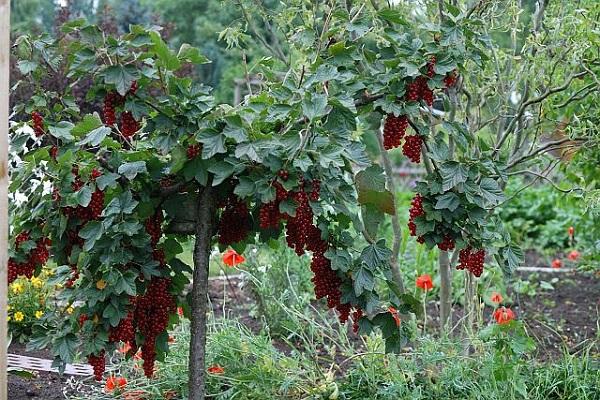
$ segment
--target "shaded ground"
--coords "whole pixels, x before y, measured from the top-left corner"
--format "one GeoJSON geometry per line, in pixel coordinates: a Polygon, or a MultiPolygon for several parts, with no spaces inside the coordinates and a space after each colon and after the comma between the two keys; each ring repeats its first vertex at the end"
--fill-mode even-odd
{"type": "MultiPolygon", "coordinates": [[[[564,348],[571,353],[575,353],[586,347],[597,336],[598,320],[600,309],[600,276],[570,272],[568,273],[552,273],[522,274],[521,278],[538,285],[542,281],[551,282],[554,277],[559,279],[551,285],[555,289],[544,289],[537,287],[534,296],[510,293],[515,303],[511,305],[518,317],[526,321],[529,334],[535,338],[538,344],[537,354],[540,359],[550,359],[560,356],[564,348]]],[[[210,282],[210,296],[214,312],[217,317],[228,315],[239,318],[241,322],[256,332],[261,329],[261,323],[249,315],[254,301],[251,291],[242,285],[239,278],[231,278],[229,282],[225,280],[214,280],[210,282]]],[[[62,399],[78,392],[77,379],[50,373],[40,372],[32,379],[9,375],[8,391],[10,400],[21,400],[34,398],[51,400],[62,399]]],[[[9,349],[9,353],[26,355],[43,358],[52,358],[48,352],[26,352],[24,345],[13,343],[9,349]]],[[[433,303],[428,311],[431,317],[430,324],[437,324],[437,306],[433,303]]],[[[274,341],[274,345],[282,351],[288,352],[290,347],[280,341],[274,341]]],[[[461,307],[456,307],[453,318],[456,322],[462,315],[461,307]]],[[[598,346],[594,350],[598,355],[598,346]]]]}

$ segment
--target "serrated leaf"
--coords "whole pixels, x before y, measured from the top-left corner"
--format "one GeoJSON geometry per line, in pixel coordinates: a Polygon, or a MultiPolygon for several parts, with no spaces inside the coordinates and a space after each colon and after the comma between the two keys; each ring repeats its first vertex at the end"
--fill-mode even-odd
{"type": "Polygon", "coordinates": [[[504,200],[505,196],[498,184],[494,179],[490,178],[483,178],[480,183],[479,187],[480,191],[483,196],[491,205],[495,205],[499,203],[504,200]]]}
{"type": "Polygon", "coordinates": [[[253,161],[258,163],[262,163],[262,159],[257,152],[258,148],[256,146],[253,142],[248,142],[246,143],[242,143],[237,146],[235,152],[235,157],[241,159],[247,158],[253,161]]]}
{"type": "Polygon", "coordinates": [[[114,85],[117,91],[121,96],[125,96],[131,87],[131,84],[140,77],[139,71],[132,65],[113,65],[107,67],[104,72],[105,79],[105,83],[109,85],[114,85]]]}
{"type": "Polygon", "coordinates": [[[92,194],[91,188],[88,186],[83,186],[80,190],[76,192],[76,198],[79,205],[83,207],[87,207],[89,204],[91,200],[92,194]]]}
{"type": "Polygon", "coordinates": [[[143,173],[147,173],[147,170],[145,161],[136,161],[134,162],[130,162],[122,164],[118,169],[118,173],[125,176],[129,180],[133,180],[138,174],[143,173]]]}
{"type": "Polygon", "coordinates": [[[119,177],[119,175],[111,172],[104,172],[100,177],[96,178],[96,184],[99,189],[102,190],[107,189],[105,188],[110,187],[112,188],[116,187],[116,182],[119,177]]]}
{"type": "Polygon", "coordinates": [[[102,122],[100,118],[97,114],[88,114],[83,117],[83,120],[77,123],[70,132],[76,137],[80,137],[87,134],[97,128],[102,126],[102,122]]]}
{"type": "Polygon", "coordinates": [[[49,126],[48,128],[51,135],[57,138],[67,140],[71,140],[75,137],[70,133],[74,126],[72,123],[65,121],[61,121],[55,126],[49,126]]]}
{"type": "Polygon", "coordinates": [[[89,144],[92,146],[97,146],[103,141],[105,137],[111,133],[111,128],[102,126],[93,130],[83,139],[76,144],[81,146],[82,145],[89,144]]]}
{"type": "Polygon", "coordinates": [[[323,94],[319,94],[315,93],[311,94],[309,93],[305,98],[302,103],[302,109],[305,116],[311,121],[319,117],[326,115],[327,105],[327,97],[323,94]]]}
{"type": "Polygon", "coordinates": [[[443,180],[442,187],[444,191],[447,191],[458,185],[458,184],[466,182],[468,178],[468,169],[463,165],[455,161],[448,161],[440,165],[440,172],[443,180]]]}
{"type": "Polygon", "coordinates": [[[435,209],[447,209],[451,211],[455,211],[460,205],[460,198],[453,192],[447,192],[442,195],[437,197],[437,201],[435,205],[435,209]]]}
{"type": "Polygon", "coordinates": [[[167,45],[163,40],[158,32],[150,32],[150,36],[153,43],[152,49],[156,54],[161,63],[166,69],[171,71],[175,71],[179,69],[181,65],[179,58],[171,51],[167,45]]]}
{"type": "Polygon", "coordinates": [[[331,261],[331,268],[334,270],[338,270],[343,272],[347,272],[350,268],[352,264],[352,257],[348,251],[344,249],[333,249],[333,248],[326,251],[324,255],[331,261]]]}
{"type": "Polygon", "coordinates": [[[242,198],[248,197],[254,194],[256,190],[256,186],[253,180],[248,177],[240,177],[239,182],[234,189],[234,193],[238,196],[242,198]]]}
{"type": "Polygon", "coordinates": [[[381,192],[366,190],[360,190],[358,196],[358,203],[365,205],[372,205],[381,211],[390,215],[394,215],[395,211],[393,197],[392,193],[388,191],[381,192]]]}
{"type": "Polygon", "coordinates": [[[206,130],[197,135],[197,140],[203,144],[202,149],[202,158],[207,159],[211,158],[215,155],[220,153],[224,153],[227,151],[225,145],[225,136],[221,133],[215,130],[206,130]]]}
{"type": "Polygon", "coordinates": [[[201,54],[199,49],[190,45],[186,43],[183,43],[180,48],[177,55],[178,58],[183,61],[188,61],[194,64],[204,64],[212,62],[207,58],[201,54]]]}
{"type": "Polygon", "coordinates": [[[374,276],[372,272],[368,269],[364,267],[360,267],[357,271],[353,273],[353,286],[356,297],[362,295],[364,291],[373,291],[375,284],[374,276]]]}
{"type": "Polygon", "coordinates": [[[381,239],[379,242],[370,244],[362,250],[360,258],[362,262],[372,270],[376,269],[382,265],[387,264],[392,254],[391,250],[388,249],[385,245],[385,240],[381,239]]]}

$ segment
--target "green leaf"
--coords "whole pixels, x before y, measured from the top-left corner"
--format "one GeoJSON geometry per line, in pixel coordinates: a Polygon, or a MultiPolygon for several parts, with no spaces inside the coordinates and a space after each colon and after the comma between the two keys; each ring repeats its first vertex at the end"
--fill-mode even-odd
{"type": "Polygon", "coordinates": [[[327,97],[323,94],[312,94],[308,93],[302,103],[302,109],[304,114],[308,119],[312,121],[317,118],[326,115],[327,103],[327,97]]]}
{"type": "Polygon", "coordinates": [[[183,43],[180,48],[177,57],[179,60],[186,61],[190,62],[194,64],[204,64],[212,62],[200,53],[199,49],[190,45],[186,43],[183,43]]]}
{"type": "Polygon", "coordinates": [[[388,249],[385,245],[385,240],[383,239],[378,242],[369,245],[364,248],[361,254],[361,261],[372,270],[376,269],[383,264],[387,264],[392,254],[391,250],[388,249]]]}
{"type": "Polygon", "coordinates": [[[506,261],[508,267],[512,271],[521,265],[524,261],[524,257],[522,249],[516,246],[511,244],[503,249],[502,253],[504,258],[506,261]]]}
{"type": "Polygon", "coordinates": [[[366,204],[365,206],[361,207],[361,213],[364,226],[369,236],[373,238],[377,237],[379,225],[383,222],[384,218],[384,214],[376,207],[370,204],[366,204]]]}
{"type": "Polygon", "coordinates": [[[447,209],[451,211],[455,211],[460,205],[460,198],[453,192],[447,192],[442,195],[437,197],[437,201],[434,209],[447,209]]]}
{"type": "Polygon", "coordinates": [[[97,187],[101,190],[103,190],[108,187],[112,188],[116,187],[116,182],[119,177],[119,175],[111,172],[107,172],[105,171],[100,177],[96,178],[96,183],[97,187]]]}
{"type": "Polygon", "coordinates": [[[147,173],[146,165],[145,161],[137,161],[133,162],[123,163],[118,169],[118,173],[125,176],[128,180],[132,180],[140,173],[147,173]]]}
{"type": "Polygon", "coordinates": [[[21,74],[26,75],[36,70],[38,66],[38,63],[28,60],[21,60],[19,61],[18,61],[17,65],[21,74]]]}
{"type": "Polygon", "coordinates": [[[358,203],[365,205],[373,205],[382,212],[386,213],[390,215],[394,215],[395,211],[393,197],[392,193],[387,190],[383,192],[379,192],[367,190],[360,190],[358,196],[358,203]]]}
{"type": "Polygon", "coordinates": [[[214,174],[213,183],[212,181],[212,186],[217,186],[231,176],[235,171],[235,166],[229,162],[223,161],[217,161],[208,167],[208,171],[214,174]]]}
{"type": "Polygon", "coordinates": [[[241,159],[247,158],[253,161],[258,163],[262,163],[262,158],[258,155],[257,151],[258,149],[254,142],[248,142],[246,143],[242,143],[237,146],[235,150],[235,157],[241,159]]]}
{"type": "Polygon", "coordinates": [[[324,256],[331,261],[331,268],[334,270],[339,270],[343,272],[347,272],[350,268],[352,264],[352,257],[348,251],[344,249],[338,249],[330,248],[325,252],[324,256]]]}
{"type": "Polygon", "coordinates": [[[48,128],[51,135],[57,138],[67,140],[71,140],[75,137],[70,133],[74,126],[72,123],[65,121],[61,121],[55,126],[49,126],[48,128]]]}
{"type": "Polygon", "coordinates": [[[393,8],[385,7],[377,13],[379,17],[389,22],[390,22],[406,26],[408,26],[408,23],[404,17],[406,14],[398,9],[393,8]]]}
{"type": "Polygon", "coordinates": [[[368,269],[364,267],[360,267],[353,275],[353,286],[356,297],[362,295],[364,291],[373,291],[375,284],[374,276],[372,272],[368,269]]]}
{"type": "Polygon", "coordinates": [[[140,78],[139,71],[132,65],[123,66],[121,65],[113,65],[106,68],[104,72],[105,78],[105,83],[109,85],[114,85],[118,93],[123,97],[128,92],[131,87],[131,84],[136,80],[140,78]]]}
{"type": "Polygon", "coordinates": [[[254,194],[256,190],[256,186],[253,180],[248,177],[239,177],[239,182],[234,189],[234,193],[238,196],[242,198],[248,197],[254,194]]]}
{"type": "Polygon", "coordinates": [[[92,146],[97,146],[103,141],[105,137],[111,133],[111,128],[102,126],[93,130],[83,139],[76,144],[81,145],[89,144],[92,146]]]}
{"type": "Polygon", "coordinates": [[[78,343],[77,336],[72,333],[67,333],[66,335],[60,336],[53,341],[53,345],[54,355],[59,357],[63,361],[68,363],[73,361],[77,348],[78,343]]]}
{"type": "Polygon", "coordinates": [[[482,195],[491,205],[495,205],[499,203],[505,199],[504,194],[495,180],[491,178],[483,178],[479,186],[482,195]]]}
{"type": "Polygon", "coordinates": [[[91,200],[92,195],[92,191],[90,187],[88,186],[84,186],[77,192],[76,193],[76,198],[79,205],[83,207],[87,207],[89,204],[91,200]]]}
{"type": "Polygon", "coordinates": [[[77,123],[70,132],[76,137],[80,137],[87,134],[95,129],[100,127],[103,125],[100,117],[96,114],[88,114],[83,117],[83,120],[77,123]]]}
{"type": "Polygon", "coordinates": [[[279,212],[287,214],[291,216],[291,217],[295,217],[296,213],[297,204],[293,199],[289,198],[280,202],[279,207],[279,212]]]}
{"type": "Polygon", "coordinates": [[[203,144],[202,149],[202,158],[207,159],[211,158],[215,155],[220,153],[224,153],[227,151],[225,145],[225,136],[221,133],[215,130],[210,129],[202,132],[197,136],[197,140],[203,144]]]}
{"type": "Polygon", "coordinates": [[[171,71],[175,71],[179,69],[181,65],[179,58],[169,49],[167,45],[162,39],[158,32],[150,32],[151,39],[153,43],[152,49],[156,54],[162,66],[171,71]]]}
{"type": "Polygon", "coordinates": [[[361,171],[356,174],[355,179],[356,184],[359,189],[377,191],[381,192],[385,190],[386,180],[383,169],[377,165],[373,165],[361,171]]]}
{"type": "Polygon", "coordinates": [[[391,312],[387,311],[385,312],[379,313],[373,318],[372,322],[381,329],[382,335],[385,339],[396,336],[399,336],[399,328],[394,317],[391,312]]]}
{"type": "Polygon", "coordinates": [[[440,173],[441,173],[443,182],[442,187],[444,191],[447,191],[459,184],[467,181],[468,177],[468,169],[463,165],[458,162],[454,161],[448,161],[440,165],[440,173]]]}

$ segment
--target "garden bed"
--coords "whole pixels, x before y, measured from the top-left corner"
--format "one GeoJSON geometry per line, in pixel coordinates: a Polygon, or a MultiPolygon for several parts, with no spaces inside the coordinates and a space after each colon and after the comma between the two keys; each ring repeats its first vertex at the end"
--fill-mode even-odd
{"type": "MultiPolygon", "coordinates": [[[[518,317],[525,320],[529,334],[536,339],[537,349],[537,358],[541,361],[559,358],[565,348],[570,354],[580,350],[596,336],[597,322],[598,295],[600,291],[600,280],[593,275],[573,272],[559,274],[547,273],[529,274],[519,272],[518,277],[538,286],[534,296],[512,292],[508,294],[514,299],[512,306],[518,317]],[[539,282],[551,282],[554,277],[559,279],[552,284],[553,290],[546,285],[546,289],[539,288],[539,282]]],[[[225,280],[211,280],[210,285],[210,294],[213,311],[216,317],[228,316],[237,319],[256,333],[262,329],[262,323],[250,315],[254,302],[252,293],[240,278],[231,278],[229,283],[225,280]]],[[[71,395],[82,390],[78,383],[82,378],[60,376],[56,373],[40,372],[30,379],[9,375],[8,393],[11,400],[18,400],[36,398],[51,400],[64,398],[64,394],[71,395]]],[[[43,358],[51,358],[51,354],[45,351],[27,352],[24,345],[14,342],[9,349],[9,353],[26,355],[43,358]]],[[[279,340],[273,339],[274,346],[281,351],[288,353],[290,349],[289,345],[279,340]]],[[[434,303],[429,309],[430,323],[437,323],[437,309],[434,303]]],[[[454,319],[460,319],[461,311],[459,307],[455,312],[454,319]]],[[[83,379],[90,383],[92,377],[83,379]]],[[[598,354],[597,346],[593,351],[598,354]]]]}

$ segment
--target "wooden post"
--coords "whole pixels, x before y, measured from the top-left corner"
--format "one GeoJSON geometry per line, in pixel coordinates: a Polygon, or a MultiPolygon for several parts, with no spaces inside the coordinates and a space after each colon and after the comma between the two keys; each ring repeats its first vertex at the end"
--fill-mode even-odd
{"type": "Polygon", "coordinates": [[[8,251],[8,122],[9,100],[9,65],[10,43],[10,0],[0,0],[0,400],[7,399],[7,337],[8,333],[7,326],[7,273],[8,251]]]}

